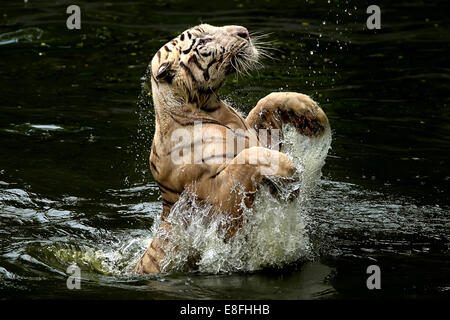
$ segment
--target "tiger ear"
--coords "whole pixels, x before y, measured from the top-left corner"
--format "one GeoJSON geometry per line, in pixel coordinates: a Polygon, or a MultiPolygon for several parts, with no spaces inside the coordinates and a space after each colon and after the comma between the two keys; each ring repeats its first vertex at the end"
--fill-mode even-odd
{"type": "Polygon", "coordinates": [[[170,70],[171,72],[170,66],[171,68],[171,64],[170,62],[166,62],[162,64],[161,64],[157,71],[156,78],[158,80],[167,79],[170,75],[170,70]]]}

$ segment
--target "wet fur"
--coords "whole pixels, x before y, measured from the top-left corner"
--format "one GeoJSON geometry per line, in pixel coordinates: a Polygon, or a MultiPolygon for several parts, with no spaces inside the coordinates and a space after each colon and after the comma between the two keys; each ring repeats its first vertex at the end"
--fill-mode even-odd
{"type": "MultiPolygon", "coordinates": [[[[265,49],[251,38],[247,38],[248,32],[244,27],[236,26],[215,27],[207,24],[203,24],[187,30],[161,48],[154,56],[149,67],[155,111],[156,125],[150,158],[151,172],[161,191],[163,210],[159,229],[170,234],[170,224],[165,221],[171,209],[184,191],[194,194],[199,201],[212,206],[214,212],[230,216],[232,222],[226,226],[228,237],[232,237],[243,222],[240,218],[242,211],[242,202],[248,207],[252,206],[256,189],[265,179],[265,171],[274,157],[278,157],[279,163],[275,177],[289,177],[295,171],[290,159],[284,154],[269,148],[269,144],[261,143],[254,130],[263,129],[272,129],[281,129],[284,123],[292,123],[302,135],[313,137],[322,135],[329,126],[327,116],[312,99],[305,95],[291,92],[270,94],[261,100],[245,119],[235,110],[219,99],[218,92],[225,79],[232,74],[244,74],[260,66],[259,57],[266,55],[265,49]],[[173,132],[180,128],[192,130],[196,122],[202,122],[202,133],[204,137],[231,136],[238,139],[237,129],[245,131],[246,141],[245,146],[235,147],[231,154],[223,154],[223,163],[212,164],[208,161],[216,154],[204,154],[201,163],[193,164],[175,165],[171,160],[171,154],[177,146],[171,139],[173,132]],[[254,164],[250,159],[258,159],[254,164]]],[[[156,235],[134,270],[138,273],[157,273],[168,270],[161,270],[161,261],[164,257],[165,240],[161,240],[156,235]]],[[[203,141],[204,147],[224,148],[224,141],[217,139],[207,142],[203,141]]],[[[186,261],[191,265],[195,265],[195,261],[186,261]]]]}

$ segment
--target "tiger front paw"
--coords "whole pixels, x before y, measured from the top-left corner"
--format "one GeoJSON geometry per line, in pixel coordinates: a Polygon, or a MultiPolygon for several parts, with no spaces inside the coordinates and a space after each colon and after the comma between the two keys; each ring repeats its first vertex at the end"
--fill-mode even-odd
{"type": "Polygon", "coordinates": [[[318,104],[307,95],[294,92],[274,92],[261,99],[258,103],[262,112],[267,114],[266,117],[272,121],[278,122],[278,127],[282,123],[290,123],[297,128],[300,134],[311,137],[321,136],[329,126],[328,118],[322,109],[318,105],[318,104]]]}
{"type": "Polygon", "coordinates": [[[259,148],[257,155],[259,159],[261,174],[264,176],[270,176],[289,177],[293,175],[296,170],[290,158],[286,154],[273,150],[263,148],[259,148]]]}

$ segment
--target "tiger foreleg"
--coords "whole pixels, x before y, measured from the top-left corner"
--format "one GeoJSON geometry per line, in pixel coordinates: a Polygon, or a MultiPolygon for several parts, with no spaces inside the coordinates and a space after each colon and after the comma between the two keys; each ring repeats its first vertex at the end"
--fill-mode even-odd
{"type": "Polygon", "coordinates": [[[199,197],[205,198],[223,213],[231,217],[230,223],[227,227],[227,236],[230,237],[234,235],[241,225],[242,221],[243,204],[247,207],[251,207],[253,203],[254,195],[258,185],[264,178],[269,176],[280,177],[288,177],[294,174],[295,169],[289,157],[281,152],[262,147],[252,147],[247,149],[242,150],[235,158],[219,167],[215,176],[199,184],[195,191],[199,197]]]}
{"type": "MultiPolygon", "coordinates": [[[[211,177],[206,177],[202,180],[188,187],[199,199],[203,199],[212,205],[219,211],[225,214],[229,214],[231,218],[226,228],[228,238],[233,236],[239,228],[241,223],[242,203],[249,207],[253,204],[251,195],[263,178],[268,176],[283,177],[289,177],[296,171],[289,157],[282,153],[262,147],[252,147],[247,149],[242,150],[235,158],[219,167],[216,173],[211,177]]],[[[167,243],[158,235],[160,231],[170,233],[170,226],[166,223],[162,222],[151,244],[135,268],[135,272],[140,274],[151,273],[158,273],[166,271],[161,264],[165,256],[164,247],[167,243]]]]}
{"type": "Polygon", "coordinates": [[[255,130],[266,129],[282,129],[283,124],[288,123],[292,124],[300,134],[310,137],[319,137],[323,135],[329,127],[328,118],[322,109],[318,106],[316,102],[306,95],[293,92],[274,92],[259,100],[257,104],[250,112],[246,119],[247,124],[255,130]]]}
{"type": "Polygon", "coordinates": [[[145,252],[138,263],[135,267],[134,272],[140,274],[160,273],[162,270],[161,264],[164,258],[165,254],[164,249],[163,249],[166,242],[165,240],[159,238],[158,236],[161,232],[166,233],[170,231],[170,225],[166,223],[161,222],[157,232],[152,240],[150,245],[145,252]]]}

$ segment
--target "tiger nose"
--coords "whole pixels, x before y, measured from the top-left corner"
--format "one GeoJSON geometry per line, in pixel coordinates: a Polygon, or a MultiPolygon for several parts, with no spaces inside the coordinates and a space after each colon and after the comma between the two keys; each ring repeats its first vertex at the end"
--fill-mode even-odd
{"type": "Polygon", "coordinates": [[[237,33],[236,33],[238,37],[248,40],[249,38],[249,34],[248,30],[244,27],[240,27],[237,31],[237,33]]]}

